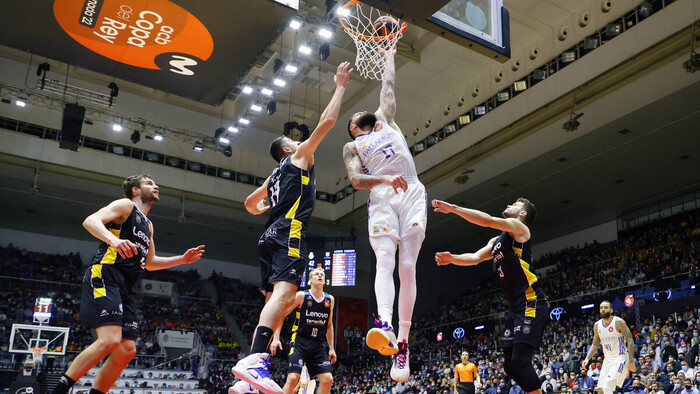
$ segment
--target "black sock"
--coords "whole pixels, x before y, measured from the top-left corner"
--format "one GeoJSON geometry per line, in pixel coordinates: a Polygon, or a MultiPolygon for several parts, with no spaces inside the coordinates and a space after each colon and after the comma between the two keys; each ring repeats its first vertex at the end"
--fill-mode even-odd
{"type": "Polygon", "coordinates": [[[267,327],[262,326],[258,326],[256,330],[255,338],[251,347],[251,353],[267,353],[268,351],[269,345],[272,339],[273,334],[273,330],[267,327]]]}
{"type": "Polygon", "coordinates": [[[90,394],[106,394],[96,389],[92,388],[89,393],[90,394]]]}
{"type": "Polygon", "coordinates": [[[75,383],[76,382],[65,374],[63,374],[59,380],[59,382],[51,393],[52,394],[67,394],[70,389],[75,383]]]}

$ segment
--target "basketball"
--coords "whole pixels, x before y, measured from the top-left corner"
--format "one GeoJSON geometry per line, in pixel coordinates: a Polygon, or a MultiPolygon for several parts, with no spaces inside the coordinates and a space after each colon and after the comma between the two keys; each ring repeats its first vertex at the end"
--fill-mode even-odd
{"type": "Polygon", "coordinates": [[[390,16],[380,16],[373,24],[373,37],[382,38],[386,37],[398,31],[399,25],[398,21],[394,18],[390,16]]]}

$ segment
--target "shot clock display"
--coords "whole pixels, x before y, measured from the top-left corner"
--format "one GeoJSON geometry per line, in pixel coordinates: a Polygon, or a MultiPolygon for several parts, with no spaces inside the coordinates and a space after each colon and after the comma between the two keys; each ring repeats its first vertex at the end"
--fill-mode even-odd
{"type": "Polygon", "coordinates": [[[33,314],[33,321],[41,324],[49,321],[52,315],[52,299],[48,298],[38,297],[36,299],[33,314]]]}

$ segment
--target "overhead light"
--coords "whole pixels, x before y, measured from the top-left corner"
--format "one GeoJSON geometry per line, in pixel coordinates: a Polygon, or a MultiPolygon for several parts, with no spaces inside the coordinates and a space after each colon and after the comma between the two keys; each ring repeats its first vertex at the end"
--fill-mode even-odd
{"type": "Polygon", "coordinates": [[[26,105],[26,100],[21,98],[19,98],[15,100],[15,105],[19,106],[20,107],[25,107],[26,105]]]}
{"type": "Polygon", "coordinates": [[[286,86],[286,81],[283,81],[285,80],[279,78],[275,78],[273,81],[273,83],[275,86],[282,87],[286,86]]]}
{"type": "Polygon", "coordinates": [[[336,10],[336,14],[340,16],[349,16],[350,14],[350,10],[341,6],[338,6],[336,10]]]}
{"type": "Polygon", "coordinates": [[[133,144],[134,144],[138,143],[140,140],[140,132],[136,130],[131,134],[130,139],[133,144]]]}
{"type": "Polygon", "coordinates": [[[548,73],[546,69],[538,69],[533,72],[533,76],[534,80],[539,81],[543,80],[547,78],[548,73]]]}
{"type": "Polygon", "coordinates": [[[275,113],[276,111],[276,101],[272,100],[268,102],[267,107],[267,111],[268,115],[271,115],[275,113]]]}
{"type": "Polygon", "coordinates": [[[289,25],[290,28],[294,30],[298,30],[301,26],[302,25],[301,21],[297,19],[292,19],[289,25]]]}
{"type": "Polygon", "coordinates": [[[561,54],[561,60],[563,64],[568,64],[575,61],[576,59],[576,52],[574,51],[566,51],[561,54]]]}
{"type": "Polygon", "coordinates": [[[295,66],[291,64],[287,64],[285,67],[285,71],[286,71],[289,73],[296,73],[298,70],[299,69],[295,66]]]}
{"type": "Polygon", "coordinates": [[[474,114],[479,116],[484,115],[485,115],[486,111],[486,106],[484,105],[480,105],[482,106],[478,106],[474,107],[474,114]]]}
{"type": "Polygon", "coordinates": [[[225,136],[221,136],[218,140],[220,143],[226,145],[230,143],[230,140],[225,136]]]}
{"type": "Polygon", "coordinates": [[[471,121],[471,116],[469,115],[463,115],[458,118],[459,125],[462,126],[469,124],[471,121]]]}
{"type": "Polygon", "coordinates": [[[157,153],[151,152],[146,152],[145,157],[146,155],[146,160],[154,162],[159,162],[160,160],[160,159],[157,153]]]}
{"type": "Polygon", "coordinates": [[[445,134],[448,135],[449,135],[455,132],[456,130],[456,126],[454,123],[450,123],[444,127],[445,134]]]}
{"type": "Polygon", "coordinates": [[[163,134],[159,133],[155,133],[154,137],[152,138],[156,141],[162,141],[164,138],[163,134]]]}
{"type": "Polygon", "coordinates": [[[112,107],[114,99],[118,96],[119,90],[118,86],[115,82],[111,82],[108,86],[110,90],[109,107],[112,107]]]}
{"type": "Polygon", "coordinates": [[[423,142],[419,142],[421,143],[416,143],[413,147],[414,152],[421,152],[425,150],[425,146],[423,142]]]}
{"type": "Polygon", "coordinates": [[[252,111],[256,112],[260,112],[262,109],[262,107],[256,104],[252,104],[250,108],[251,108],[252,111]]]}
{"type": "Polygon", "coordinates": [[[309,46],[305,45],[302,44],[299,48],[299,52],[303,54],[308,55],[312,52],[311,48],[309,46]]]}
{"type": "Polygon", "coordinates": [[[112,126],[112,130],[118,132],[122,131],[122,126],[120,124],[114,123],[112,126]]]}
{"type": "Polygon", "coordinates": [[[203,150],[203,146],[201,142],[196,142],[193,147],[193,150],[198,152],[202,152],[203,150]]]}
{"type": "Polygon", "coordinates": [[[253,88],[250,86],[247,85],[243,87],[242,92],[242,93],[247,94],[251,94],[253,92],[253,88]]]}
{"type": "Polygon", "coordinates": [[[266,96],[272,96],[274,92],[271,90],[267,88],[262,88],[261,91],[262,94],[266,96]]]}
{"type": "Polygon", "coordinates": [[[231,146],[226,146],[222,151],[223,155],[226,157],[231,157],[232,155],[232,150],[231,146]]]}
{"type": "Polygon", "coordinates": [[[113,153],[121,155],[125,154],[124,153],[124,148],[121,146],[113,146],[112,149],[113,153]]]}
{"type": "Polygon", "coordinates": [[[646,18],[652,14],[653,12],[653,5],[646,1],[643,1],[640,6],[639,9],[639,14],[642,18],[646,18]]]}
{"type": "Polygon", "coordinates": [[[514,83],[513,88],[515,92],[519,92],[523,91],[527,89],[527,81],[523,80],[522,81],[518,81],[514,83]]]}
{"type": "Polygon", "coordinates": [[[229,126],[228,129],[229,132],[236,133],[240,130],[239,129],[233,126],[229,126]]]}
{"type": "Polygon", "coordinates": [[[497,93],[497,101],[500,102],[504,102],[510,99],[510,95],[509,91],[502,91],[497,93]]]}
{"type": "Polygon", "coordinates": [[[333,32],[329,29],[325,27],[321,27],[318,32],[319,36],[320,36],[325,39],[329,39],[333,36],[333,32]]]}
{"type": "Polygon", "coordinates": [[[619,22],[614,22],[606,25],[606,33],[605,33],[607,38],[611,38],[621,34],[622,30],[622,24],[619,22]]]}
{"type": "Polygon", "coordinates": [[[244,117],[242,117],[239,119],[239,123],[243,124],[244,125],[248,125],[250,122],[250,120],[244,117]]]}
{"type": "Polygon", "coordinates": [[[594,304],[584,304],[586,305],[582,305],[581,308],[582,310],[589,309],[594,307],[594,304]]]}
{"type": "Polygon", "coordinates": [[[585,37],[584,42],[583,49],[586,51],[590,51],[598,47],[598,37],[585,37]]]}
{"type": "Polygon", "coordinates": [[[480,330],[484,329],[484,325],[480,325],[478,326],[477,326],[473,329],[476,330],[480,330]]]}

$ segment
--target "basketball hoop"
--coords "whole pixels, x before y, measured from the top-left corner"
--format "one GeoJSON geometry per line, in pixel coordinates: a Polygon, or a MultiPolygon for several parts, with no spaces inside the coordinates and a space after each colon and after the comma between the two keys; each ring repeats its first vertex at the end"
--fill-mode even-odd
{"type": "Polygon", "coordinates": [[[42,357],[47,348],[43,347],[31,347],[33,363],[35,364],[43,362],[42,361],[42,357]]]}
{"type": "Polygon", "coordinates": [[[340,22],[347,33],[354,41],[357,51],[355,66],[362,76],[369,79],[381,80],[387,63],[389,49],[393,48],[406,30],[408,24],[395,19],[390,16],[362,3],[358,0],[352,0],[343,5],[339,13],[340,22]],[[398,23],[381,23],[382,34],[378,34],[376,24],[382,17],[398,23]]]}

